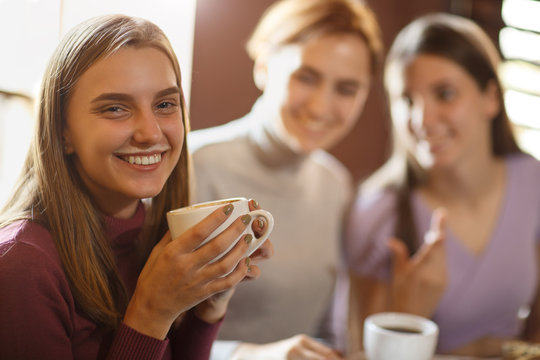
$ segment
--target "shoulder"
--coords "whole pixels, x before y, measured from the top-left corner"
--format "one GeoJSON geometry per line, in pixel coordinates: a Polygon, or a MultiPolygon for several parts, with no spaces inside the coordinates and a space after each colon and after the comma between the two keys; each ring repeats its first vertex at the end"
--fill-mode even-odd
{"type": "Polygon", "coordinates": [[[194,131],[188,135],[188,146],[192,159],[194,168],[196,173],[210,175],[205,173],[219,171],[223,168],[228,168],[232,166],[241,166],[242,162],[250,160],[250,152],[246,149],[249,147],[248,140],[248,134],[249,127],[245,119],[239,119],[223,125],[206,129],[194,131]],[[235,158],[235,162],[230,160],[235,158]]]}
{"type": "Polygon", "coordinates": [[[344,211],[345,207],[350,203],[353,193],[353,180],[350,171],[337,159],[329,153],[323,150],[315,150],[309,154],[297,169],[296,177],[298,182],[301,183],[306,193],[317,193],[320,200],[325,198],[335,204],[344,211]]]}
{"type": "Polygon", "coordinates": [[[0,229],[0,251],[0,255],[4,256],[7,248],[14,246],[28,247],[37,251],[45,253],[56,252],[51,235],[45,227],[29,220],[22,220],[13,223],[5,227],[0,229]]]}
{"type": "Polygon", "coordinates": [[[376,192],[368,193],[358,193],[352,203],[345,227],[345,237],[347,245],[364,243],[377,242],[381,237],[390,235],[397,216],[396,210],[397,198],[397,194],[393,189],[386,188],[376,192]]]}
{"type": "Polygon", "coordinates": [[[506,156],[505,160],[507,165],[507,171],[509,178],[509,186],[517,196],[523,196],[540,200],[540,192],[538,186],[540,182],[540,161],[539,161],[530,155],[526,154],[514,154],[506,156]],[[533,196],[533,194],[537,194],[537,196],[533,196]]]}
{"type": "Polygon", "coordinates": [[[329,153],[323,150],[317,150],[312,153],[311,159],[326,172],[332,175],[343,179],[350,180],[351,178],[350,172],[348,170],[345,165],[329,153]]]}
{"type": "Polygon", "coordinates": [[[193,131],[188,134],[187,143],[189,149],[192,155],[211,151],[229,146],[229,144],[234,143],[240,138],[245,137],[248,132],[249,126],[247,118],[241,118],[222,125],[212,127],[193,131]]]}
{"type": "Polygon", "coordinates": [[[4,281],[8,278],[17,279],[21,279],[21,277],[34,278],[34,279],[47,273],[63,274],[61,263],[54,243],[49,232],[42,226],[30,221],[19,221],[0,229],[0,276],[4,281]]]}
{"type": "Polygon", "coordinates": [[[51,237],[49,233],[45,228],[30,221],[19,221],[0,230],[0,318],[9,325],[9,332],[5,332],[8,328],[0,326],[4,343],[15,340],[13,347],[7,352],[18,353],[20,358],[26,353],[28,358],[38,358],[36,349],[32,345],[41,344],[43,349],[48,349],[58,354],[60,358],[64,358],[67,343],[74,330],[75,322],[74,316],[76,308],[74,299],[51,237]]]}
{"type": "Polygon", "coordinates": [[[540,177],[540,161],[528,154],[524,153],[518,153],[516,154],[507,155],[505,160],[511,172],[518,173],[532,177],[536,182],[540,177]]]}
{"type": "Polygon", "coordinates": [[[377,191],[369,192],[362,192],[359,190],[353,202],[351,209],[351,218],[369,227],[375,226],[379,219],[388,217],[390,215],[394,214],[397,202],[397,192],[390,188],[385,188],[377,191]]]}
{"type": "Polygon", "coordinates": [[[344,239],[344,248],[346,258],[351,268],[358,274],[371,274],[381,278],[387,277],[387,265],[389,261],[389,252],[387,246],[387,242],[392,235],[397,216],[396,211],[397,195],[394,190],[388,188],[379,191],[367,194],[359,193],[356,197],[352,204],[345,228],[344,239]]]}
{"type": "Polygon", "coordinates": [[[346,190],[348,197],[352,196],[352,188],[353,180],[350,172],[343,163],[342,163],[331,154],[323,150],[316,150],[308,157],[318,173],[317,176],[310,177],[313,179],[325,179],[329,182],[328,186],[339,186],[346,190]]]}

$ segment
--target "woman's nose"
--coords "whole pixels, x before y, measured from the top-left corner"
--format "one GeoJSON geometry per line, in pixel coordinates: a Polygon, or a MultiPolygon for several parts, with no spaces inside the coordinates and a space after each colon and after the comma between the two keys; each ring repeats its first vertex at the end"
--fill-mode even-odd
{"type": "Polygon", "coordinates": [[[157,116],[151,111],[144,111],[139,114],[136,119],[135,124],[135,129],[133,137],[136,142],[144,144],[147,143],[151,144],[155,143],[159,141],[162,135],[161,128],[157,116]]]}
{"type": "Polygon", "coordinates": [[[331,117],[332,110],[333,96],[332,90],[328,86],[320,85],[313,90],[310,96],[308,107],[311,115],[318,119],[327,119],[331,117]]]}

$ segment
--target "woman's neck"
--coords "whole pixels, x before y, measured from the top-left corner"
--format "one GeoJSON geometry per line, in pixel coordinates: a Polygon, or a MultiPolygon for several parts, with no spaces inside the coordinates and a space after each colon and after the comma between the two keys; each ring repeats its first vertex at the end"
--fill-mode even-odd
{"type": "Polygon", "coordinates": [[[492,192],[494,188],[504,185],[505,171],[504,160],[490,154],[483,156],[474,156],[465,161],[460,165],[453,168],[434,168],[429,172],[427,181],[425,185],[420,188],[421,192],[430,197],[438,199],[444,202],[464,201],[472,204],[476,203],[492,192]]]}

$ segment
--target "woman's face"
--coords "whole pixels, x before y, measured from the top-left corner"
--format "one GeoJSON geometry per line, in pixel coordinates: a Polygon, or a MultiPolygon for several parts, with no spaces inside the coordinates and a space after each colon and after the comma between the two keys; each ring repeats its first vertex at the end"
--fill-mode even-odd
{"type": "Polygon", "coordinates": [[[405,106],[407,117],[407,129],[412,141],[413,151],[420,163],[424,166],[451,166],[471,158],[475,155],[480,153],[484,155],[491,153],[491,121],[500,109],[497,94],[497,89],[495,83],[490,83],[485,90],[481,90],[473,78],[461,67],[452,61],[440,56],[430,55],[420,55],[415,58],[403,69],[403,87],[400,96],[405,106]]]}
{"type": "Polygon", "coordinates": [[[371,73],[370,53],[366,44],[358,35],[340,34],[312,38],[303,43],[283,47],[271,55],[268,60],[266,82],[263,97],[272,99],[279,109],[281,125],[287,137],[297,149],[306,153],[319,148],[328,149],[335,145],[347,134],[357,121],[362,110],[370,87],[371,73]]]}
{"type": "Polygon", "coordinates": [[[139,199],[155,196],[160,192],[178,160],[182,149],[184,132],[180,95],[175,73],[167,55],[152,47],[140,48],[126,47],[95,63],[80,77],[73,90],[66,109],[67,121],[64,133],[66,152],[73,157],[78,172],[100,207],[107,214],[119,216],[130,216],[136,208],[139,199]]]}

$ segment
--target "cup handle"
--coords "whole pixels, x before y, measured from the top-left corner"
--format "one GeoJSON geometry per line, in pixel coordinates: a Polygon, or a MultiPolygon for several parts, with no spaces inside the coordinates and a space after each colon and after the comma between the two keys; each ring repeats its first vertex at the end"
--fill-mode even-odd
{"type": "Polygon", "coordinates": [[[247,250],[246,256],[249,256],[263,244],[268,238],[273,229],[274,225],[274,219],[271,213],[265,210],[260,209],[249,212],[249,215],[251,215],[251,220],[249,226],[249,231],[252,233],[251,227],[254,220],[261,216],[265,218],[266,222],[266,228],[264,233],[258,238],[254,237],[252,242],[249,247],[248,252],[247,250]]]}

